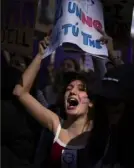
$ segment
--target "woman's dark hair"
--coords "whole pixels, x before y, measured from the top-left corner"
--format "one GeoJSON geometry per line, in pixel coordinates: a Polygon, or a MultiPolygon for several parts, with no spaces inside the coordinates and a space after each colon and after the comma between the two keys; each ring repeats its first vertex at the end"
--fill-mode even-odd
{"type": "Polygon", "coordinates": [[[95,90],[97,84],[97,80],[96,76],[94,72],[88,72],[90,73],[82,72],[79,73],[75,72],[65,72],[67,73],[63,73],[63,78],[61,79],[63,79],[60,84],[59,87],[60,87],[60,91],[58,101],[57,103],[61,110],[59,111],[62,111],[64,114],[65,116],[64,110],[65,112],[64,105],[64,100],[63,98],[67,87],[69,83],[75,80],[79,80],[83,82],[86,88],[86,91],[91,101],[92,99],[92,95],[94,94],[94,90],[95,90]]]}
{"type": "Polygon", "coordinates": [[[108,138],[109,129],[108,124],[108,120],[105,109],[103,105],[100,100],[98,97],[94,99],[94,113],[93,124],[93,128],[90,135],[88,144],[87,145],[87,151],[88,149],[87,153],[86,151],[87,157],[89,161],[92,166],[94,165],[103,157],[106,145],[108,138]]]}
{"type": "Polygon", "coordinates": [[[64,94],[68,85],[69,85],[69,83],[75,80],[79,80],[83,82],[85,84],[87,93],[90,99],[92,94],[93,95],[95,88],[96,83],[97,81],[96,82],[97,79],[94,72],[88,72],[90,73],[82,72],[77,73],[79,72],[65,72],[67,73],[63,73],[63,80],[61,84],[62,84],[62,93],[64,94]]]}
{"type": "MultiPolygon", "coordinates": [[[[59,93],[61,90],[61,85],[63,85],[64,77],[64,73],[66,73],[62,71],[62,69],[58,71],[55,72],[57,73],[54,73],[55,79],[54,83],[53,84],[53,88],[55,92],[59,93]]],[[[64,61],[68,60],[71,60],[74,64],[75,68],[75,72],[79,72],[80,68],[79,65],[75,59],[71,58],[68,58],[64,59],[65,60],[62,62],[62,66],[61,66],[62,68],[63,64],[64,61]]]]}

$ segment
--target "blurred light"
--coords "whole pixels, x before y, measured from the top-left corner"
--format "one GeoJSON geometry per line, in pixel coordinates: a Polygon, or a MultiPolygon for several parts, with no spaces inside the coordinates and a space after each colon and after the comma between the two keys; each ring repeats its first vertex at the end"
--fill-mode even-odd
{"type": "Polygon", "coordinates": [[[131,32],[131,37],[134,38],[134,9],[133,7],[132,19],[131,32]]]}

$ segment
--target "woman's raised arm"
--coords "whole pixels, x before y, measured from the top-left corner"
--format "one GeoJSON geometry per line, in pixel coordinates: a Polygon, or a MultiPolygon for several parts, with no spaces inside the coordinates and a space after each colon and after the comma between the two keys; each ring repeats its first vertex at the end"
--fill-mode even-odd
{"type": "Polygon", "coordinates": [[[15,87],[13,91],[13,94],[18,97],[19,101],[25,106],[33,117],[39,121],[42,125],[46,127],[51,131],[55,132],[59,123],[59,117],[54,113],[40,104],[31,94],[30,96],[30,90],[36,77],[41,65],[42,59],[46,45],[45,41],[41,41],[39,45],[39,52],[36,56],[32,62],[25,71],[22,76],[20,82],[15,87]]]}

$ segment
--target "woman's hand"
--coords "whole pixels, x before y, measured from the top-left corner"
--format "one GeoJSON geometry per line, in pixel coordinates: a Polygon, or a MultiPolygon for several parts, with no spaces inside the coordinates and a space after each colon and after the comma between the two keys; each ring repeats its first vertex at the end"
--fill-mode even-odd
{"type": "Polygon", "coordinates": [[[39,50],[38,55],[39,55],[43,58],[45,51],[46,48],[48,47],[50,38],[51,37],[47,36],[43,38],[45,39],[39,42],[39,50]]]}
{"type": "Polygon", "coordinates": [[[40,41],[39,44],[39,51],[35,58],[33,59],[31,63],[24,72],[22,76],[21,80],[23,84],[23,87],[19,82],[18,86],[17,84],[13,92],[13,94],[20,97],[25,93],[29,93],[34,81],[36,77],[38,72],[39,72],[40,68],[44,53],[46,48],[49,43],[48,37],[45,37],[44,40],[40,41]]]}
{"type": "Polygon", "coordinates": [[[100,41],[102,45],[103,44],[106,44],[108,50],[109,56],[109,58],[115,65],[116,66],[123,64],[123,62],[121,58],[121,56],[119,59],[117,55],[115,55],[113,43],[113,39],[104,32],[104,31],[97,29],[97,31],[103,36],[101,38],[96,41],[100,41]]]}
{"type": "Polygon", "coordinates": [[[96,30],[102,35],[100,39],[96,40],[101,42],[101,44],[106,44],[108,51],[110,55],[112,54],[114,50],[113,41],[112,37],[108,36],[105,32],[99,29],[96,30]]]}
{"type": "Polygon", "coordinates": [[[23,74],[19,84],[16,85],[13,91],[13,93],[19,100],[28,110],[28,112],[44,126],[46,127],[55,134],[58,126],[60,122],[59,121],[59,117],[53,112],[43,106],[30,94],[30,90],[36,77],[38,72],[39,72],[41,64],[41,62],[43,58],[45,50],[49,43],[49,41],[48,37],[45,37],[44,40],[39,43],[39,51],[37,55],[33,60],[23,74]]]}

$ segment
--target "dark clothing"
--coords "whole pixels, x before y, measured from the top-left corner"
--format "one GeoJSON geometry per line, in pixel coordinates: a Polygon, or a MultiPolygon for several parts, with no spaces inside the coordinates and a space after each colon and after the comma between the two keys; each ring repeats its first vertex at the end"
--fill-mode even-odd
{"type": "Polygon", "coordinates": [[[5,168],[30,168],[31,164],[32,164],[33,158],[35,152],[36,146],[38,139],[39,136],[40,138],[40,127],[36,122],[28,113],[23,107],[19,105],[19,102],[15,102],[14,100],[2,100],[1,103],[1,108],[2,106],[1,113],[2,120],[1,123],[1,136],[2,158],[1,157],[2,163],[2,167],[5,168]]]}
{"type": "Polygon", "coordinates": [[[7,66],[3,67],[2,66],[1,73],[1,99],[4,100],[10,100],[12,97],[12,93],[13,89],[18,81],[19,81],[20,78],[22,73],[18,70],[14,68],[7,66]]]}
{"type": "Polygon", "coordinates": [[[134,65],[130,64],[126,65],[125,64],[117,67],[118,68],[111,69],[106,73],[103,79],[101,88],[99,93],[97,94],[99,95],[106,98],[111,99],[121,100],[125,101],[134,100],[134,65]]]}
{"type": "Polygon", "coordinates": [[[49,130],[45,128],[42,132],[41,135],[39,143],[36,151],[34,160],[34,164],[33,168],[43,168],[48,166],[49,164],[49,160],[51,148],[53,141],[54,137],[53,133],[49,131],[49,130]]]}
{"type": "MultiPolygon", "coordinates": [[[[131,163],[131,160],[124,160],[124,162],[118,160],[118,159],[117,155],[118,151],[115,151],[118,149],[117,144],[118,146],[116,139],[117,141],[116,137],[113,137],[112,133],[107,140],[107,142],[105,148],[105,149],[102,154],[100,158],[98,160],[96,156],[96,158],[95,162],[93,164],[89,162],[89,164],[88,165],[84,165],[85,163],[83,159],[83,164],[85,168],[121,168],[133,168],[134,163],[131,163]]],[[[54,139],[54,135],[46,129],[46,130],[43,131],[42,134],[38,148],[35,159],[34,168],[38,167],[39,168],[49,167],[50,163],[50,155],[51,149],[53,142],[54,139]]],[[[124,152],[125,151],[120,149],[120,151],[124,152]]],[[[100,142],[100,146],[102,145],[100,142]]],[[[97,153],[95,154],[97,155],[97,153]]],[[[132,159],[131,157],[130,159],[132,159]]]]}

